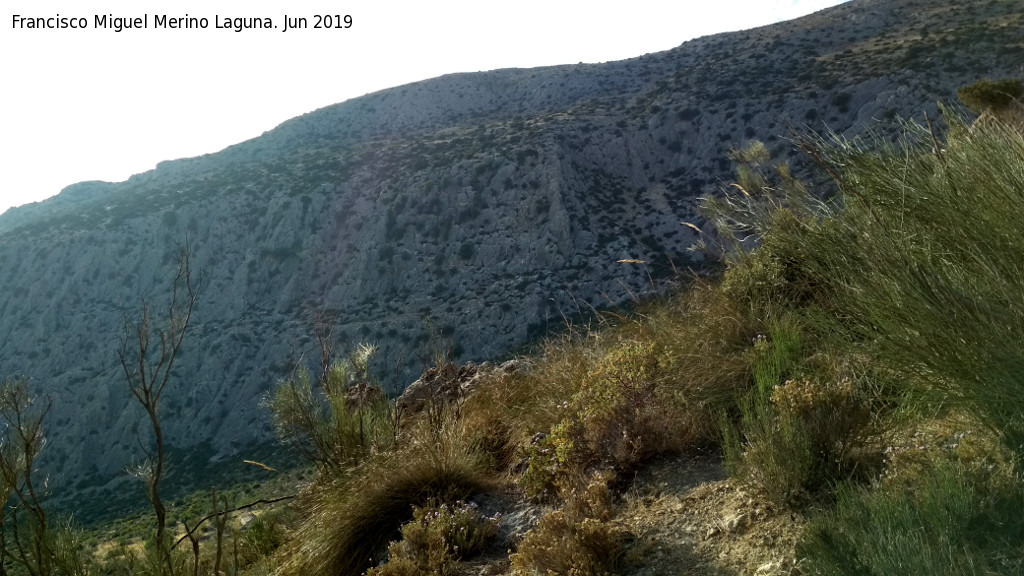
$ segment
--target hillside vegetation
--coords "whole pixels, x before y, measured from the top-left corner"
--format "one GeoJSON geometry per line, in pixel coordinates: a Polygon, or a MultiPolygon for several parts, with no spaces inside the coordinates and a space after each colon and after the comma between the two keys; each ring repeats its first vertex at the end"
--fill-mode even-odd
{"type": "MultiPolygon", "coordinates": [[[[241,492],[175,513],[182,524],[155,541],[145,521],[113,547],[109,532],[94,531],[89,542],[71,525],[47,519],[31,483],[38,426],[8,426],[0,466],[10,507],[0,545],[5,572],[36,574],[269,574],[294,575],[561,574],[1008,574],[1024,572],[1024,498],[1019,465],[1024,452],[1024,239],[1024,143],[1018,99],[1002,108],[981,101],[981,118],[970,125],[953,113],[924,124],[906,124],[903,140],[804,137],[796,142],[832,185],[810,189],[756,141],[732,152],[738,182],[702,202],[703,226],[691,225],[703,241],[696,247],[722,263],[713,278],[680,278],[678,288],[625,314],[601,314],[544,342],[536,352],[499,367],[458,369],[440,348],[419,401],[386,402],[368,362],[375,350],[364,346],[348,359],[336,361],[322,331],[322,369],[317,375],[300,370],[278,382],[267,403],[282,438],[314,465],[311,478],[288,504],[243,506],[241,492]],[[662,496],[639,489],[646,473],[721,459],[728,476],[713,491],[742,495],[751,511],[725,519],[668,553],[635,527],[660,506],[662,496]],[[737,560],[729,538],[788,514],[791,526],[745,560],[737,560]]],[[[22,382],[6,382],[0,400],[7,423],[40,421],[22,382]]],[[[285,490],[297,480],[283,477],[273,490],[285,490]]]]}
{"type": "Polygon", "coordinates": [[[1020,0],[853,0],[805,17],[754,29],[693,39],[673,49],[620,61],[448,75],[368,94],[290,119],[265,134],[202,157],[168,160],[123,181],[73,183],[53,199],[0,214],[0,335],[0,374],[30,377],[35,390],[51,399],[46,447],[38,462],[54,490],[91,522],[109,511],[146,505],[123,471],[138,457],[137,430],[146,417],[127,392],[118,357],[124,314],[142,299],[159,303],[168,297],[165,270],[175,261],[175,244],[191,238],[195,267],[206,271],[206,285],[187,338],[162,407],[173,483],[197,483],[274,443],[274,430],[261,401],[301,361],[319,356],[310,328],[316,309],[334,316],[336,340],[377,345],[372,367],[390,393],[399,393],[424,370],[434,333],[454,342],[454,361],[501,359],[571,319],[647,297],[678,271],[705,266],[701,255],[686,251],[699,235],[681,220],[706,229],[697,198],[715,193],[734,176],[728,152],[758,138],[776,163],[789,160],[792,174],[814,185],[828,185],[788,140],[791,131],[830,129],[850,137],[880,123],[894,139],[901,133],[893,118],[936,117],[936,101],[953,101],[958,88],[981,77],[1020,74],[1024,17],[1020,0]]]}
{"type": "MultiPolygon", "coordinates": [[[[719,255],[725,265],[720,280],[699,280],[626,316],[603,316],[600,326],[573,327],[527,360],[528,370],[495,373],[457,401],[440,402],[399,429],[392,445],[347,474],[321,475],[299,501],[308,515],[268,564],[285,574],[363,574],[430,574],[490,573],[533,574],[618,574],[643,567],[644,534],[630,533],[617,518],[636,496],[629,488],[640,470],[661,456],[721,450],[728,473],[767,507],[802,517],[793,551],[780,551],[780,563],[740,567],[739,573],[874,574],[1006,574],[1024,571],[1024,497],[1018,465],[1024,449],[1022,368],[1024,245],[1016,231],[1024,216],[1024,138],[1021,127],[990,113],[971,126],[948,116],[948,133],[941,137],[932,126],[908,125],[905,139],[894,145],[875,140],[807,139],[799,144],[832,179],[836,191],[825,200],[769,161],[757,143],[735,152],[740,182],[723,195],[705,200],[704,209],[715,229],[702,230],[706,249],[719,255]],[[498,493],[538,503],[539,519],[495,550],[484,545],[502,519],[486,495],[498,493]]],[[[671,569],[732,574],[713,557],[697,555],[692,564],[671,569]]]]}

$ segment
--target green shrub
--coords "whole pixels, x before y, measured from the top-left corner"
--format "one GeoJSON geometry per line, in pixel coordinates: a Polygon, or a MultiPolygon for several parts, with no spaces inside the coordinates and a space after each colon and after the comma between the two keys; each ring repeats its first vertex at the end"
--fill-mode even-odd
{"type": "Polygon", "coordinates": [[[963,104],[976,113],[981,113],[989,110],[998,111],[1011,106],[1015,104],[1019,106],[1024,92],[1024,84],[1019,78],[1008,78],[999,80],[984,79],[962,87],[957,90],[957,95],[963,104]]]}
{"type": "Polygon", "coordinates": [[[629,469],[661,449],[667,440],[660,437],[664,422],[669,416],[659,412],[656,400],[656,389],[662,376],[653,344],[648,342],[626,341],[609,351],[586,377],[579,390],[570,400],[570,408],[578,420],[580,439],[588,465],[616,466],[622,469],[629,469]]]}
{"type": "Polygon", "coordinates": [[[554,495],[565,481],[590,469],[611,468],[626,472],[653,455],[678,447],[674,434],[672,405],[659,398],[659,386],[664,376],[653,343],[627,340],[605,351],[588,370],[582,373],[575,393],[564,403],[566,416],[551,428],[550,432],[527,448],[528,467],[520,483],[530,497],[541,499],[554,495]]]}
{"type": "Polygon", "coordinates": [[[347,361],[333,363],[319,381],[320,393],[316,392],[308,370],[299,366],[290,377],[279,384],[266,403],[272,414],[277,434],[282,440],[324,471],[339,473],[364,458],[373,451],[386,447],[394,440],[395,430],[391,405],[377,383],[369,374],[368,363],[375,350],[373,346],[361,345],[347,361]]]}
{"type": "Polygon", "coordinates": [[[833,177],[839,193],[827,202],[809,201],[801,187],[741,189],[711,203],[726,233],[737,232],[761,243],[752,253],[729,253],[721,290],[729,300],[743,304],[742,322],[770,327],[764,340],[754,345],[751,368],[758,393],[739,403],[739,422],[722,425],[729,468],[764,488],[773,498],[789,501],[864,471],[861,451],[871,433],[872,418],[899,406],[911,415],[963,408],[1002,436],[1005,447],[1024,456],[1024,356],[1018,343],[1024,340],[1024,242],[1020,240],[1019,223],[1024,221],[1024,137],[1018,129],[995,119],[969,127],[949,117],[950,131],[944,142],[927,128],[910,126],[908,139],[895,148],[880,141],[802,142],[804,149],[833,177]],[[868,357],[881,381],[866,381],[838,372],[815,373],[805,359],[786,378],[772,348],[771,328],[779,318],[800,318],[800,346],[809,351],[836,345],[847,354],[868,357]]]}
{"type": "Polygon", "coordinates": [[[817,455],[829,478],[837,478],[853,472],[849,467],[852,463],[856,450],[865,444],[871,422],[870,410],[850,377],[845,376],[838,380],[815,381],[807,377],[789,380],[772,391],[770,401],[775,412],[784,418],[792,418],[802,422],[812,443],[812,450],[817,455]]]}
{"type": "MultiPolygon", "coordinates": [[[[832,487],[836,482],[856,477],[865,477],[878,466],[864,449],[872,435],[870,407],[848,375],[835,380],[819,380],[803,377],[790,379],[772,388],[757,387],[739,404],[740,420],[734,423],[723,417],[722,426],[726,467],[732,475],[742,478],[761,488],[770,499],[781,504],[798,505],[832,487]]],[[[773,367],[772,376],[779,372],[773,367]]]]}
{"type": "Polygon", "coordinates": [[[950,117],[951,130],[941,150],[935,150],[934,135],[919,126],[900,150],[848,142],[812,147],[812,153],[836,174],[841,192],[836,208],[823,224],[807,223],[782,241],[803,251],[803,268],[821,284],[835,313],[832,329],[869,347],[877,362],[900,374],[910,403],[923,411],[942,406],[963,406],[1004,436],[1006,446],[1024,456],[1024,355],[1018,343],[1024,340],[1024,243],[1020,235],[1020,222],[1024,222],[1024,169],[1024,133],[996,120],[969,128],[950,117]]]}
{"type": "Polygon", "coordinates": [[[558,493],[560,480],[577,471],[579,456],[575,453],[573,436],[579,435],[571,430],[575,425],[567,419],[554,426],[549,433],[540,437],[528,446],[525,452],[527,468],[518,482],[528,498],[538,501],[548,501],[558,493]]]}
{"type": "Polygon", "coordinates": [[[265,514],[257,515],[244,532],[244,539],[258,556],[267,556],[276,550],[284,543],[286,534],[284,528],[278,518],[279,514],[274,512],[269,512],[265,514]]]}
{"type": "Polygon", "coordinates": [[[764,398],[753,393],[750,398],[740,404],[741,420],[735,424],[724,418],[722,424],[725,465],[730,474],[750,482],[761,489],[774,502],[784,504],[796,504],[804,500],[810,491],[816,488],[820,481],[816,474],[818,456],[814,451],[814,444],[807,426],[801,419],[788,414],[778,414],[764,398]]]}
{"type": "MultiPolygon", "coordinates": [[[[968,127],[957,118],[949,117],[950,131],[944,143],[926,127],[908,126],[907,139],[895,147],[880,140],[844,141],[800,141],[801,147],[832,176],[839,192],[827,202],[811,200],[802,187],[784,177],[778,188],[741,189],[704,203],[725,238],[750,237],[762,244],[752,253],[730,251],[721,288],[727,298],[747,305],[743,322],[771,326],[773,320],[795,312],[811,326],[805,344],[811,348],[836,341],[872,356],[876,365],[897,376],[888,397],[922,413],[943,406],[963,406],[1004,436],[1005,445],[1024,456],[1024,389],[1020,385],[1024,356],[1016,343],[1024,340],[1024,246],[1018,230],[1024,216],[1020,190],[1024,188],[1024,134],[998,119],[968,127]]],[[[773,379],[769,369],[763,387],[773,379]]]]}

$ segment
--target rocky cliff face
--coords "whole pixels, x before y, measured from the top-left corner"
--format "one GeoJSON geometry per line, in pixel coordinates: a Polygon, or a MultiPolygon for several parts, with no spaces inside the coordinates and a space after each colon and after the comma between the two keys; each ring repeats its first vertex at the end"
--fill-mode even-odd
{"type": "Polygon", "coordinates": [[[649,290],[651,279],[694,264],[685,249],[695,238],[680,221],[700,222],[694,208],[697,196],[715,191],[733,172],[726,152],[754,137],[766,142],[778,160],[801,162],[785,138],[791,129],[825,127],[848,135],[898,116],[919,118],[938,101],[953,101],[956,87],[982,77],[1015,74],[1024,58],[1024,12],[1017,1],[854,0],[833,9],[779,25],[692,40],[673,50],[613,63],[452,75],[371,94],[298,117],[255,139],[203,157],[171,161],[121,183],[88,182],[70,186],[53,200],[7,211],[0,221],[0,375],[31,375],[35,389],[52,397],[46,462],[56,487],[99,485],[123,476],[124,465],[138,456],[136,429],[146,438],[142,411],[130,400],[117,358],[123,315],[137,310],[141,297],[159,304],[166,295],[177,242],[190,237],[196,260],[206,270],[206,283],[163,412],[168,441],[178,448],[210,446],[215,458],[229,458],[269,436],[268,418],[259,400],[303,355],[312,353],[312,312],[323,307],[337,314],[336,336],[346,343],[373,341],[381,346],[378,369],[384,381],[398,389],[420,371],[431,330],[452,338],[462,358],[488,359],[525,343],[551,322],[649,290]],[[623,259],[646,260],[646,265],[618,263],[623,259]]]}

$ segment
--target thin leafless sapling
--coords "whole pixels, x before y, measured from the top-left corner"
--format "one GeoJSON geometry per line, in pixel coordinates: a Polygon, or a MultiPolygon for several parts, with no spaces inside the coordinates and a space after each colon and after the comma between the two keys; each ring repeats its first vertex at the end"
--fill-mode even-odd
{"type": "Polygon", "coordinates": [[[144,409],[149,419],[153,433],[153,442],[148,446],[139,441],[147,460],[134,472],[146,482],[147,494],[156,515],[156,549],[160,566],[166,566],[168,573],[174,573],[166,536],[166,510],[159,493],[160,483],[164,475],[166,459],[163,432],[159,412],[160,401],[165,391],[183,343],[202,284],[201,274],[193,274],[190,245],[187,240],[180,248],[176,273],[172,281],[170,301],[162,324],[156,319],[148,302],[143,301],[137,319],[129,319],[126,314],[124,325],[124,337],[119,357],[131,394],[144,409]]]}

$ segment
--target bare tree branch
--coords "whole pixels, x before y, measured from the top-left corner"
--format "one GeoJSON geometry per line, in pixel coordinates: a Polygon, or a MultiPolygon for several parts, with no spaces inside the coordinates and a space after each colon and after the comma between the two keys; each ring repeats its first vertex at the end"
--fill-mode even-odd
{"type": "Polygon", "coordinates": [[[159,488],[164,474],[165,458],[163,432],[159,415],[159,402],[166,388],[182,346],[202,284],[201,276],[193,278],[190,243],[188,239],[180,246],[176,273],[171,284],[171,294],[165,324],[155,328],[149,305],[145,300],[141,303],[139,317],[135,322],[125,317],[124,326],[125,334],[119,357],[130,392],[145,410],[150,422],[155,450],[143,449],[147,456],[148,466],[145,476],[148,497],[154,509],[157,524],[156,543],[161,567],[166,565],[168,573],[174,575],[166,540],[166,509],[160,497],[159,488]],[[151,349],[151,340],[155,336],[159,341],[158,349],[151,349]]]}
{"type": "Polygon", "coordinates": [[[204,523],[219,516],[247,509],[264,504],[271,504],[296,498],[295,494],[269,499],[260,499],[234,508],[217,511],[202,518],[190,529],[185,525],[187,533],[177,540],[171,547],[172,550],[183,541],[190,538],[193,533],[204,523]]]}

